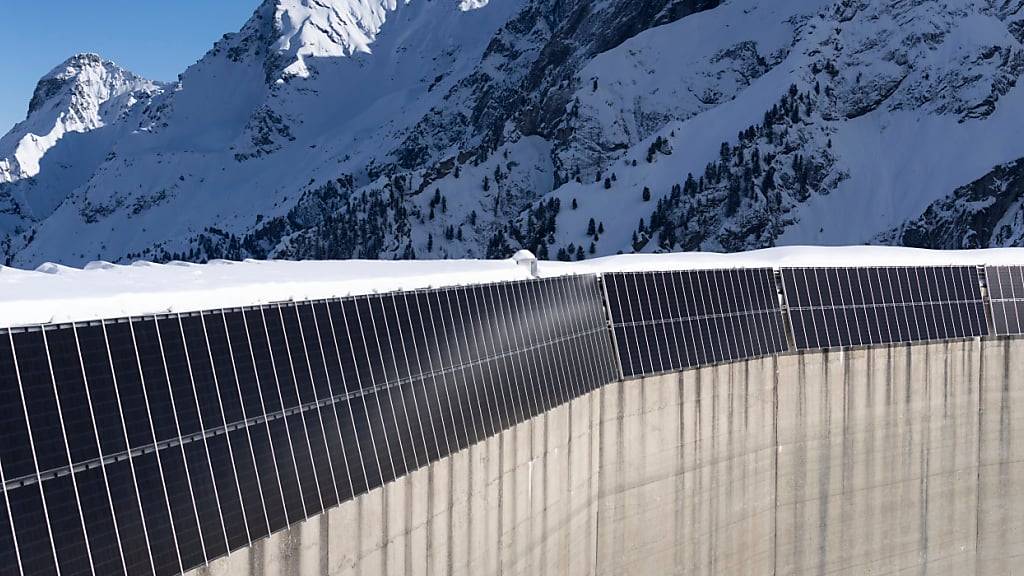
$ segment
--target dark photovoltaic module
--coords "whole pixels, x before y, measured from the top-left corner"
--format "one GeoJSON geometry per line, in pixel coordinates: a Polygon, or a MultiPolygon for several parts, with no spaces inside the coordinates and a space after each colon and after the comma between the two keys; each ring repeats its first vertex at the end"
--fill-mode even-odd
{"type": "Polygon", "coordinates": [[[882,267],[878,268],[795,268],[782,270],[794,338],[798,349],[805,350],[864,345],[944,340],[987,335],[988,331],[976,267],[882,267]]]}
{"type": "Polygon", "coordinates": [[[993,330],[996,335],[1019,335],[1024,334],[1024,267],[1017,266],[986,267],[986,280],[991,306],[993,330]]]}
{"type": "MultiPolygon", "coordinates": [[[[185,572],[327,510],[614,381],[787,352],[787,321],[797,350],[970,338],[989,334],[978,267],[782,268],[782,295],[773,269],[696,270],[585,275],[132,318],[0,330],[0,486],[0,566],[20,575],[135,574],[169,575],[185,572]]],[[[1024,267],[986,268],[993,331],[1001,335],[1024,334],[1024,267]]]]}
{"type": "Polygon", "coordinates": [[[275,305],[183,315],[126,319],[0,333],[0,410],[8,417],[0,434],[0,566],[25,574],[174,574],[196,567],[397,478],[617,379],[597,276],[572,277],[275,305]]]}
{"type": "Polygon", "coordinates": [[[617,349],[624,377],[647,375],[693,367],[775,354],[786,350],[785,334],[773,271],[769,269],[736,269],[606,274],[604,278],[617,349]]]}

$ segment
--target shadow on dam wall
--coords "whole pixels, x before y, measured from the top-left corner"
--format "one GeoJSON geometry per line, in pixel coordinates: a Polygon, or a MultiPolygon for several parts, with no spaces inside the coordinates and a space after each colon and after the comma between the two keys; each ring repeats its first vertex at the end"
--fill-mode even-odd
{"type": "Polygon", "coordinates": [[[435,575],[904,574],[987,575],[1024,573],[1024,339],[990,339],[784,355],[611,384],[198,570],[192,575],[435,575]]]}

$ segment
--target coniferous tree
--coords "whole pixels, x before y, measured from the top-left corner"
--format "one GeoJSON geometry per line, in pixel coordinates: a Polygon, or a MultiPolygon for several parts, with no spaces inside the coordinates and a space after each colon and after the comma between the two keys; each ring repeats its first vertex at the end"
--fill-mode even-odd
{"type": "Polygon", "coordinates": [[[644,202],[649,202],[651,199],[651,192],[649,188],[650,187],[644,187],[642,194],[642,198],[644,202]]]}
{"type": "Polygon", "coordinates": [[[594,218],[590,218],[588,225],[587,231],[587,235],[593,237],[596,233],[596,223],[594,218]]]}

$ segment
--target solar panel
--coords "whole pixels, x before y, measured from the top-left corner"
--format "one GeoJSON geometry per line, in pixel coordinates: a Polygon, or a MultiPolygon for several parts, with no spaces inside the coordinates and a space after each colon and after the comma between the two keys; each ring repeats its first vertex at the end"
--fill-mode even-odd
{"type": "Polygon", "coordinates": [[[85,535],[83,522],[78,503],[77,485],[73,476],[69,475],[47,480],[41,484],[46,504],[46,514],[53,540],[57,562],[62,574],[91,574],[91,561],[85,535]]]}
{"type": "MultiPolygon", "coordinates": [[[[254,428],[265,434],[265,428],[251,421],[251,425],[225,428],[233,466],[234,479],[238,485],[247,531],[247,540],[269,535],[266,506],[263,501],[263,493],[251,437],[254,428]]],[[[246,400],[243,396],[239,373],[236,363],[238,358],[245,358],[235,354],[227,329],[227,321],[222,313],[214,313],[203,316],[203,323],[209,345],[223,418],[225,422],[250,422],[250,418],[261,412],[251,415],[247,413],[246,400]]],[[[258,388],[253,386],[250,396],[258,401],[258,388]]],[[[184,392],[184,403],[193,400],[184,392]]],[[[194,407],[186,406],[188,413],[195,413],[194,407]]],[[[253,381],[249,372],[247,384],[251,385],[253,381]]],[[[252,366],[251,360],[244,364],[244,368],[252,366]]],[[[250,400],[249,410],[255,408],[250,400]]]]}
{"type": "Polygon", "coordinates": [[[773,270],[768,269],[740,269],[735,270],[622,273],[604,275],[604,281],[619,360],[624,378],[647,375],[716,363],[757,357],[784,351],[786,346],[773,270]]]}
{"type": "Polygon", "coordinates": [[[17,548],[23,575],[44,575],[57,573],[55,555],[41,487],[37,484],[9,490],[6,494],[14,531],[17,539],[17,548]]]}
{"type": "Polygon", "coordinates": [[[986,279],[991,305],[992,322],[994,333],[998,335],[1019,335],[1024,334],[1024,267],[1017,266],[986,267],[986,279]]]}
{"type": "Polygon", "coordinates": [[[803,350],[865,345],[954,339],[986,335],[988,333],[976,269],[972,267],[891,267],[885,268],[813,268],[783,270],[784,285],[788,301],[793,334],[798,349],[803,350]]]}
{"type": "MultiPolygon", "coordinates": [[[[19,567],[20,572],[20,562],[10,516],[8,502],[5,490],[0,490],[0,565],[6,566],[12,569],[19,567]]],[[[0,480],[2,480],[2,474],[0,474],[0,480]]]]}
{"type": "Polygon", "coordinates": [[[142,511],[142,517],[156,574],[173,574],[183,569],[178,550],[174,528],[158,458],[156,452],[151,452],[132,457],[131,461],[134,471],[136,489],[138,493],[142,511]]]}
{"type": "MultiPolygon", "coordinates": [[[[103,465],[76,472],[75,477],[79,493],[79,502],[91,553],[93,566],[96,574],[123,574],[125,569],[121,552],[121,546],[117,533],[105,471],[103,465]]],[[[15,564],[4,562],[4,566],[12,566],[15,564]]]]}
{"type": "Polygon", "coordinates": [[[0,347],[0,408],[13,415],[0,432],[0,513],[0,561],[18,563],[23,574],[132,573],[174,574],[196,567],[383,484],[598,387],[616,378],[598,278],[591,276],[271,305],[247,309],[104,321],[88,324],[5,332],[0,347]]]}

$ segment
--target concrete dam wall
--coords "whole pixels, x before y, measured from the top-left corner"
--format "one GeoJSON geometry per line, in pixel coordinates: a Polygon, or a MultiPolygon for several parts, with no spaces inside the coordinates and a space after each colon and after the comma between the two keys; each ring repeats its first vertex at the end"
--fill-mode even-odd
{"type": "Polygon", "coordinates": [[[1024,571],[1024,339],[997,338],[788,354],[609,384],[191,573],[197,575],[414,574],[418,575],[829,574],[1016,574],[1024,571]]]}

